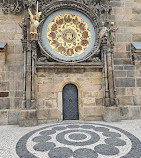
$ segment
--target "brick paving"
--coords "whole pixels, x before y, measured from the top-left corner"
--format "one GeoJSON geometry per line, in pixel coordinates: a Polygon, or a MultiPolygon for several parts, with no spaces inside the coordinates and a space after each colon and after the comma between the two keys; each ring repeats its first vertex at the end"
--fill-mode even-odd
{"type": "Polygon", "coordinates": [[[106,123],[101,121],[99,122],[79,122],[67,121],[59,123],[46,124],[33,127],[6,126],[0,126],[0,131],[1,135],[0,140],[0,158],[61,158],[141,158],[141,120],[132,120],[128,121],[123,121],[119,123],[106,123]]]}

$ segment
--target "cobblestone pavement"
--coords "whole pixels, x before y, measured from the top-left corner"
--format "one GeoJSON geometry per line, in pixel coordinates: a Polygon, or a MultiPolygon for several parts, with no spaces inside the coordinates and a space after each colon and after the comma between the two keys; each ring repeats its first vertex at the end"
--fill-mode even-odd
{"type": "Polygon", "coordinates": [[[141,120],[133,120],[131,121],[123,121],[119,123],[106,123],[101,121],[99,122],[66,122],[50,124],[35,126],[37,127],[30,127],[8,126],[0,126],[0,158],[61,158],[141,158],[141,120]]]}

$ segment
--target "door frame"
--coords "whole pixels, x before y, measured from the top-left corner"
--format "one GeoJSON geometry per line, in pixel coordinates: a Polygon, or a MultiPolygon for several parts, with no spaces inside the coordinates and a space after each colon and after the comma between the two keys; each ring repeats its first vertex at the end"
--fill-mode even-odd
{"type": "Polygon", "coordinates": [[[67,79],[60,84],[58,94],[58,98],[57,103],[58,101],[58,105],[59,119],[58,117],[59,121],[63,121],[63,89],[65,86],[65,85],[69,84],[73,84],[77,87],[78,91],[78,99],[79,115],[79,120],[83,121],[84,119],[84,115],[83,102],[82,93],[83,95],[82,90],[82,86],[78,81],[76,77],[75,81],[72,77],[72,79],[70,78],[68,79],[67,79]]]}
{"type": "MultiPolygon", "coordinates": [[[[64,119],[64,99],[63,101],[64,97],[63,99],[64,92],[64,88],[67,86],[72,85],[76,88],[77,94],[77,108],[78,112],[77,110],[78,114],[77,113],[78,117],[78,121],[80,118],[79,113],[80,115],[79,108],[79,92],[78,88],[75,84],[71,83],[69,83],[67,84],[63,87],[62,94],[62,109],[63,121],[67,121],[65,120],[64,119]]],[[[68,119],[68,121],[69,121],[69,120],[68,119]]]]}

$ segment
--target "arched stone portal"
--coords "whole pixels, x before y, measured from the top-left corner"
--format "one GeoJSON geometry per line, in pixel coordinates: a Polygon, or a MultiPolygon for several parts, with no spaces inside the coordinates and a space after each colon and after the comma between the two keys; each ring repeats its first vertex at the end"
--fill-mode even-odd
{"type": "Polygon", "coordinates": [[[67,84],[63,89],[63,120],[79,120],[79,115],[78,100],[78,91],[77,87],[73,84],[67,84]]]}

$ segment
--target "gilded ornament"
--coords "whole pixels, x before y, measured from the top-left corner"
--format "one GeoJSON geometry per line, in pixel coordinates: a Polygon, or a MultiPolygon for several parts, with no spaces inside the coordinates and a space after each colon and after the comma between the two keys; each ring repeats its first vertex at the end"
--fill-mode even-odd
{"type": "Polygon", "coordinates": [[[53,20],[52,20],[48,26],[47,31],[47,38],[50,45],[55,52],[63,56],[72,57],[82,54],[88,47],[90,43],[91,39],[91,33],[88,25],[80,16],[73,14],[67,13],[56,16],[53,20]]]}

